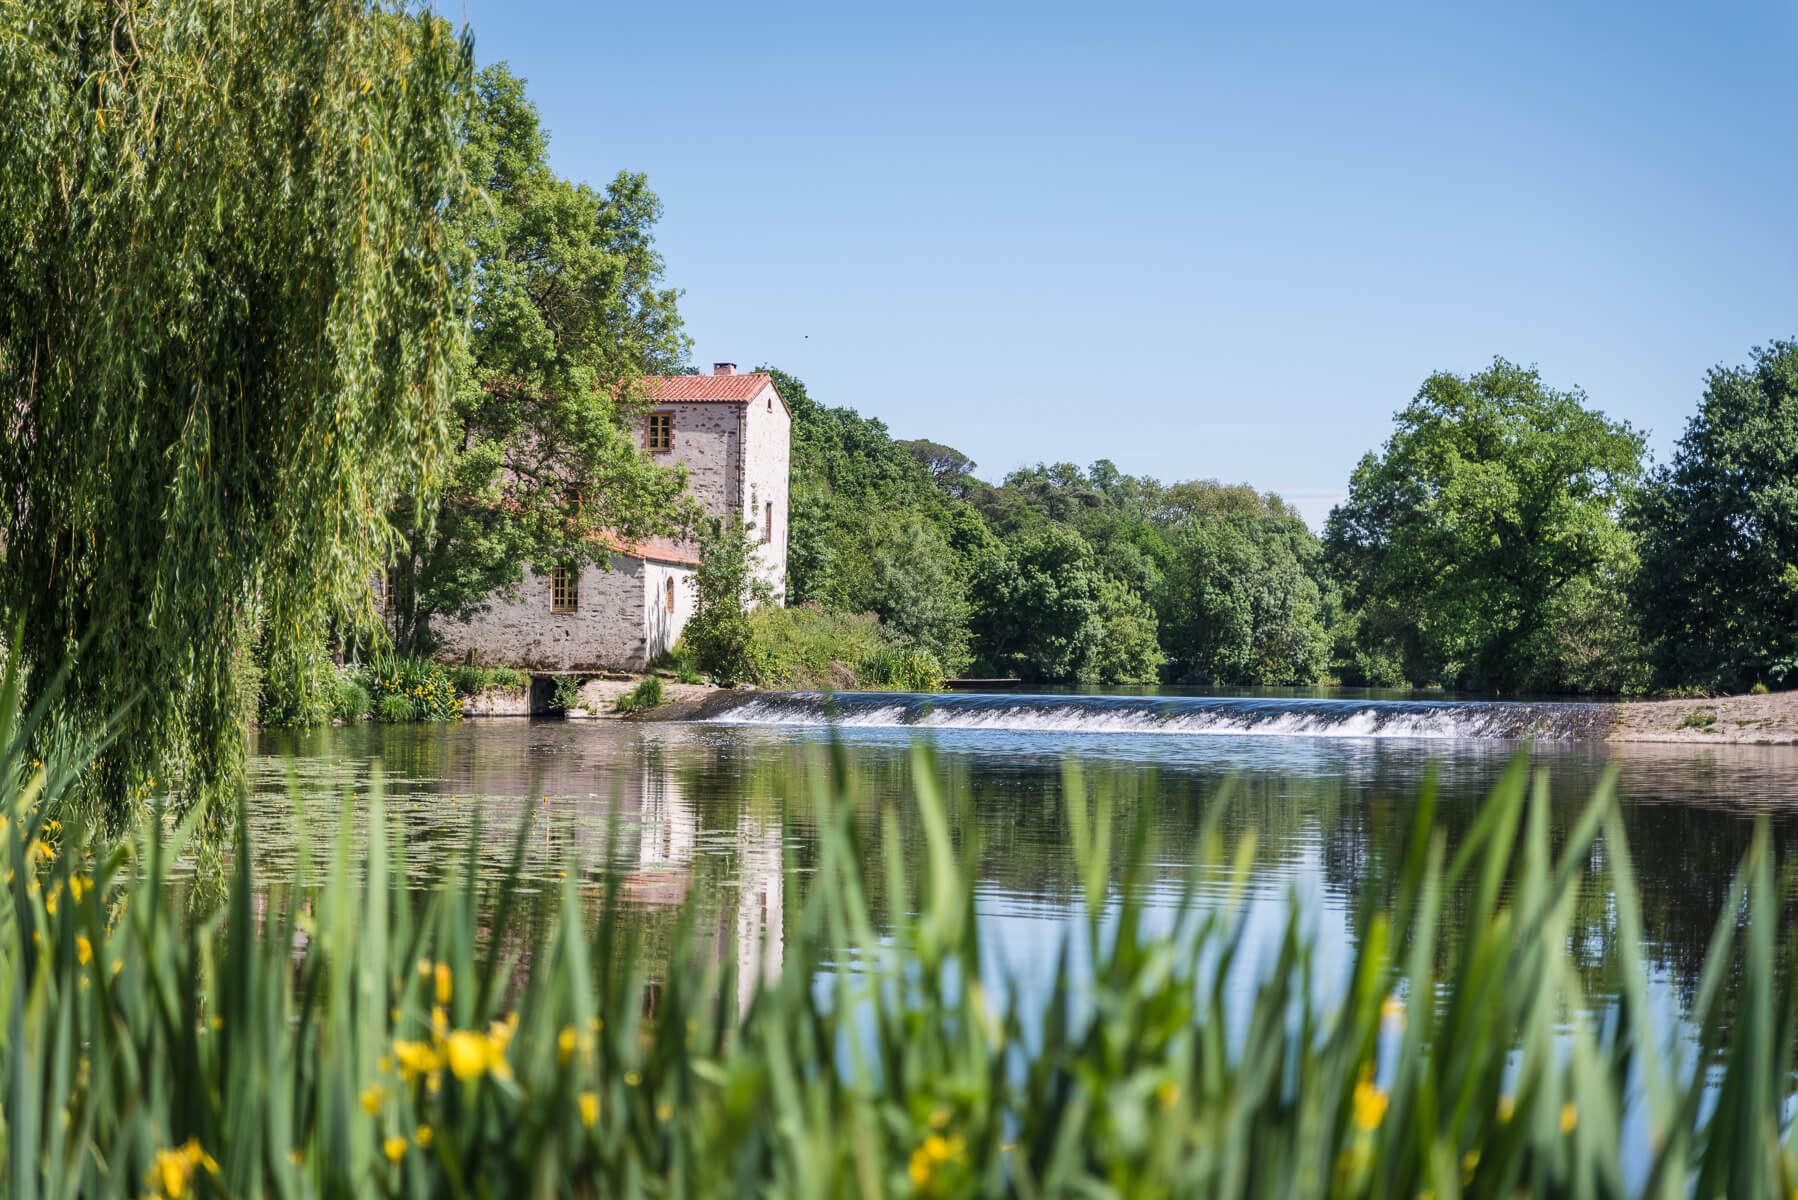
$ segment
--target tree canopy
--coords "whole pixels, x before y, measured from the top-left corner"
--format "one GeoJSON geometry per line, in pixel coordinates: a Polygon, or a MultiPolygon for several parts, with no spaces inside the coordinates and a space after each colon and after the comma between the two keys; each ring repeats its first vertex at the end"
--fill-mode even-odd
{"type": "Polygon", "coordinates": [[[1798,667],[1798,342],[1782,341],[1754,351],[1750,364],[1711,370],[1698,412],[1690,420],[1671,463],[1654,472],[1633,510],[1632,523],[1641,537],[1641,564],[1633,594],[1663,683],[1735,687],[1761,682],[1790,684],[1798,667]]]}
{"type": "Polygon", "coordinates": [[[243,768],[245,655],[258,616],[278,637],[300,636],[331,614],[368,610],[368,580],[391,544],[385,514],[400,496],[435,489],[441,479],[470,263],[451,216],[469,204],[457,136],[472,76],[470,47],[424,9],[410,15],[354,0],[161,0],[126,6],[102,0],[7,0],[0,47],[0,481],[0,609],[20,630],[36,690],[81,646],[62,700],[76,724],[91,726],[129,703],[123,729],[92,778],[103,806],[116,820],[151,779],[179,777],[190,801],[237,794],[243,768]]]}
{"type": "Polygon", "coordinates": [[[1617,520],[1622,503],[1640,474],[1642,435],[1586,406],[1583,392],[1549,389],[1535,371],[1498,359],[1486,370],[1467,376],[1433,374],[1396,418],[1397,428],[1380,454],[1367,454],[1352,474],[1349,496],[1329,517],[1325,542],[1360,622],[1352,640],[1357,670],[1372,682],[1438,683],[1505,690],[1562,690],[1583,647],[1566,643],[1587,624],[1593,604],[1622,610],[1622,590],[1631,558],[1630,539],[1617,520]]]}
{"type": "Polygon", "coordinates": [[[403,536],[395,553],[390,611],[396,641],[404,652],[431,648],[431,620],[440,614],[465,619],[522,583],[526,564],[572,566],[608,562],[614,538],[633,540],[669,531],[679,521],[684,474],[655,464],[638,445],[629,421],[641,377],[678,371],[689,352],[673,291],[661,286],[662,264],[651,235],[661,207],[641,174],[620,173],[602,192],[558,178],[547,166],[547,136],[520,80],[503,63],[482,70],[461,134],[463,158],[484,196],[462,212],[461,233],[474,251],[472,337],[457,367],[451,457],[436,489],[401,501],[395,517],[403,536]]]}

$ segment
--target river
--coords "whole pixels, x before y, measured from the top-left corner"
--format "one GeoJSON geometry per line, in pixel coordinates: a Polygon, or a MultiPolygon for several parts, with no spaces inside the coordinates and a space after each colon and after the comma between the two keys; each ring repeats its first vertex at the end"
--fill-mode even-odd
{"type": "MultiPolygon", "coordinates": [[[[1568,826],[1607,767],[1619,770],[1623,816],[1643,896],[1646,959],[1675,1005],[1689,995],[1756,813],[1767,813],[1782,851],[1798,838],[1798,748],[1607,744],[1581,740],[1589,706],[1247,697],[764,695],[709,722],[665,723],[496,720],[259,734],[251,819],[264,871],[284,872],[300,844],[331,828],[343,793],[364,803],[378,769],[417,879],[463,864],[479,817],[478,870],[500,870],[526,826],[525,871],[540,886],[572,871],[595,904],[610,870],[635,921],[662,928],[683,905],[696,905],[725,941],[775,945],[793,909],[782,859],[806,870],[814,843],[807,791],[833,738],[852,781],[871,863],[881,852],[880,808],[895,800],[907,861],[921,863],[921,832],[909,801],[914,746],[928,745],[960,836],[980,839],[978,910],[1005,971],[1023,987],[1046,985],[1078,899],[1062,793],[1065,764],[1078,762],[1088,786],[1114,795],[1121,824],[1146,805],[1167,897],[1184,876],[1204,814],[1229,784],[1225,840],[1256,837],[1249,919],[1271,937],[1294,896],[1304,906],[1325,962],[1346,962],[1356,899],[1393,863],[1427,773],[1438,779],[1440,820],[1453,843],[1511,758],[1525,753],[1550,781],[1556,833],[1568,826]]],[[[1607,991],[1613,953],[1608,884],[1594,857],[1581,882],[1576,950],[1590,990],[1607,991]]],[[[875,913],[884,911],[880,871],[868,871],[875,913]]],[[[538,886],[546,917],[553,888],[538,886]]]]}

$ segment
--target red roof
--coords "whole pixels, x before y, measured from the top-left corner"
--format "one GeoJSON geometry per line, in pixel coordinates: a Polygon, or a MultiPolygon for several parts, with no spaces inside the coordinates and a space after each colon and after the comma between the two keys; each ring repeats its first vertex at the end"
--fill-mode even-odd
{"type": "Polygon", "coordinates": [[[765,387],[771,386],[771,376],[764,372],[725,375],[685,375],[644,377],[648,398],[653,402],[688,402],[747,403],[757,398],[765,387]]]}
{"type": "Polygon", "coordinates": [[[687,553],[646,543],[627,543],[611,533],[597,534],[597,539],[608,545],[617,553],[627,557],[696,567],[700,563],[697,558],[687,553]]]}

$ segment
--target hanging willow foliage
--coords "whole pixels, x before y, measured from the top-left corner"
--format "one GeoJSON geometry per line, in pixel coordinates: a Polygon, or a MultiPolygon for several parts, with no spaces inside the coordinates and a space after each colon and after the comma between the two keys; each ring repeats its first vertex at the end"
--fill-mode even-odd
{"type": "Polygon", "coordinates": [[[94,775],[95,802],[116,822],[155,778],[177,778],[187,804],[236,796],[243,769],[246,645],[258,619],[278,638],[303,635],[332,613],[368,609],[369,582],[392,537],[385,516],[398,496],[422,490],[441,467],[452,362],[462,351],[468,263],[451,221],[468,196],[455,139],[473,75],[470,44],[426,11],[347,0],[0,0],[0,536],[5,540],[0,601],[35,669],[37,687],[86,638],[62,702],[76,721],[90,721],[134,699],[123,733],[94,775]]]}

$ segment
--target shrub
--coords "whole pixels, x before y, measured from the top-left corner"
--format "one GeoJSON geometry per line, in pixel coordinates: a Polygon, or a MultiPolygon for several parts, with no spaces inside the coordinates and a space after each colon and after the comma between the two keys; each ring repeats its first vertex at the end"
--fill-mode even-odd
{"type": "Polygon", "coordinates": [[[755,612],[749,623],[764,667],[758,682],[771,687],[832,690],[844,685],[837,676],[853,676],[855,666],[868,657],[894,649],[894,645],[874,615],[825,611],[812,604],[788,608],[766,607],[755,612]]]}
{"type": "Polygon", "coordinates": [[[682,684],[696,685],[704,682],[704,677],[698,665],[693,659],[689,650],[684,644],[678,644],[672,648],[661,652],[649,665],[651,670],[665,670],[673,672],[682,684]]]}
{"type": "Polygon", "coordinates": [[[943,690],[944,675],[941,666],[931,654],[918,650],[883,650],[860,659],[856,668],[859,682],[863,687],[914,692],[935,692],[943,690]]]}
{"type": "Polygon", "coordinates": [[[371,711],[372,705],[368,691],[353,679],[348,677],[339,679],[335,689],[330,714],[333,720],[351,723],[359,721],[371,711]]]}
{"type": "Polygon", "coordinates": [[[580,703],[580,681],[577,676],[570,674],[555,675],[550,702],[552,708],[565,712],[570,711],[578,707],[580,703]]]}
{"type": "Polygon", "coordinates": [[[528,688],[530,677],[527,672],[509,667],[486,667],[467,665],[458,665],[447,668],[446,673],[454,687],[462,696],[478,696],[491,689],[507,692],[520,692],[528,688]]]}
{"type": "Polygon", "coordinates": [[[429,659],[414,657],[382,658],[360,671],[359,682],[373,698],[373,711],[377,720],[389,723],[456,720],[462,715],[461,698],[441,665],[429,659]]]}
{"type": "Polygon", "coordinates": [[[663,702],[663,686],[659,677],[651,675],[644,679],[632,690],[618,697],[615,703],[619,712],[631,712],[653,707],[663,702]]]}
{"type": "Polygon", "coordinates": [[[756,571],[756,544],[750,540],[750,527],[714,521],[710,530],[702,532],[700,564],[694,574],[695,610],[682,635],[683,646],[699,666],[723,684],[760,681],[768,672],[768,665],[752,629],[749,615],[765,605],[771,595],[769,587],[756,571]]]}

